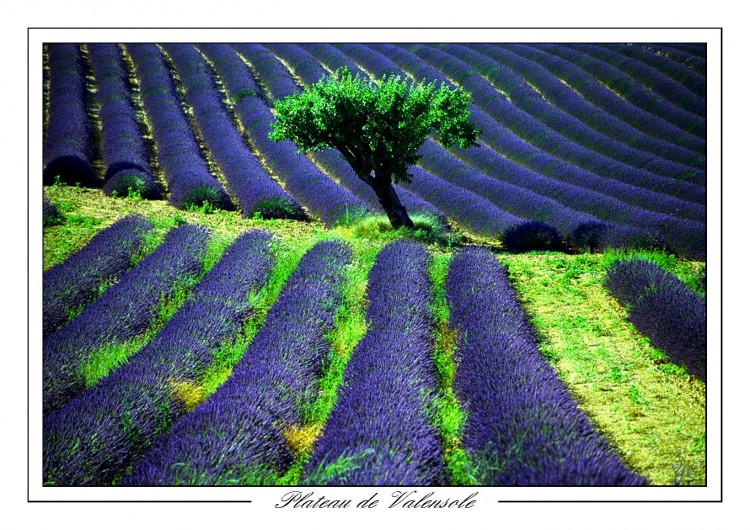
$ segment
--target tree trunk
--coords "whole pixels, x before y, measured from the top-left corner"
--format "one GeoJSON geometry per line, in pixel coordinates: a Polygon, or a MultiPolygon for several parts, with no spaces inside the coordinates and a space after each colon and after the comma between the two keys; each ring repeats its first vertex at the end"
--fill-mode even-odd
{"type": "Polygon", "coordinates": [[[385,211],[393,228],[397,229],[404,226],[411,228],[415,227],[406,210],[401,203],[390,180],[380,179],[376,178],[375,184],[373,187],[376,194],[381,205],[385,211]]]}

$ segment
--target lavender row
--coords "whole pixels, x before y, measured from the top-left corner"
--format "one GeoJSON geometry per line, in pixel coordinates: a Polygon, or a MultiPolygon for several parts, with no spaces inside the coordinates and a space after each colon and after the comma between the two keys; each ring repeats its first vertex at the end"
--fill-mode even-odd
{"type": "MultiPolygon", "coordinates": [[[[470,108],[472,120],[477,124],[482,133],[481,139],[517,163],[549,177],[585,187],[592,185],[598,190],[603,184],[609,190],[619,193],[618,197],[625,200],[639,200],[638,194],[652,195],[647,191],[638,193],[640,188],[669,195],[692,202],[705,203],[705,187],[683,181],[657,176],[644,171],[637,170],[600,156],[596,161],[594,173],[549,153],[522,140],[515,134],[472,104],[470,108]],[[607,175],[602,178],[599,174],[607,175]]],[[[359,59],[376,73],[395,66],[389,59],[393,60],[410,74],[418,79],[433,80],[450,83],[443,74],[418,57],[401,48],[391,45],[372,45],[373,50],[359,45],[347,45],[347,53],[356,53],[359,59]],[[374,50],[385,54],[388,58],[373,52],[374,50]]],[[[650,202],[655,205],[665,203],[663,195],[658,195],[650,202]]]]}
{"type": "Polygon", "coordinates": [[[151,123],[160,165],[164,171],[170,190],[169,203],[178,208],[185,208],[193,205],[200,206],[207,202],[215,208],[232,209],[231,200],[221,184],[212,177],[206,161],[203,157],[194,134],[189,125],[178,100],[170,74],[161,52],[155,44],[128,44],[127,49],[135,62],[137,75],[140,82],[140,91],[145,110],[151,123]]]}
{"type": "Polygon", "coordinates": [[[346,67],[354,76],[359,75],[363,78],[367,78],[367,74],[353,61],[346,55],[331,44],[315,43],[303,43],[298,46],[308,53],[333,73],[340,67],[346,67]]]}
{"type": "MultiPolygon", "coordinates": [[[[236,53],[233,60],[227,52],[220,61],[214,61],[215,52],[210,52],[209,57],[213,62],[219,76],[224,80],[230,95],[235,101],[235,109],[244,128],[245,135],[252,141],[267,165],[284,183],[287,190],[311,212],[330,226],[341,220],[345,215],[353,216],[370,211],[366,204],[351,193],[338,185],[301,154],[297,154],[297,147],[290,141],[274,142],[268,139],[270,124],[274,119],[272,113],[262,100],[253,94],[257,87],[248,68],[236,53]]],[[[290,78],[288,72],[284,74],[290,78]]]]}
{"type": "MultiPolygon", "coordinates": [[[[567,207],[546,195],[541,195],[522,187],[489,176],[464,164],[446,152],[431,140],[422,145],[420,152],[420,166],[426,170],[430,171],[437,177],[471,191],[484,198],[489,200],[496,206],[504,211],[529,220],[546,223],[557,229],[561,235],[568,235],[583,223],[597,222],[598,218],[567,207]]],[[[504,171],[499,169],[498,174],[504,175],[504,171]]],[[[523,183],[523,178],[518,179],[523,183]]]]}
{"type": "Polygon", "coordinates": [[[44,184],[52,184],[55,177],[70,184],[78,182],[86,186],[94,186],[99,184],[92,165],[93,149],[92,130],[86,106],[86,90],[85,71],[79,45],[73,44],[51,43],[48,47],[49,83],[47,132],[43,144],[43,176],[44,184]]]}
{"type": "Polygon", "coordinates": [[[251,152],[225,109],[214,81],[213,75],[202,56],[191,44],[165,44],[164,48],[170,56],[186,91],[186,99],[193,109],[195,118],[202,137],[218,164],[230,188],[242,208],[243,217],[251,216],[257,212],[264,218],[280,217],[300,219],[304,218],[304,213],[296,200],[283,190],[267,173],[251,152]]]}
{"type": "MultiPolygon", "coordinates": [[[[312,158],[316,164],[369,206],[373,211],[382,212],[383,210],[372,188],[357,177],[353,170],[334,149],[320,152],[313,153],[312,158]]],[[[305,84],[312,84],[318,81],[327,73],[316,59],[299,46],[291,44],[270,44],[266,47],[284,61],[305,84]]],[[[444,214],[434,206],[408,191],[398,186],[394,186],[403,205],[410,212],[425,213],[439,219],[444,218],[444,214]]]]}
{"type": "Polygon", "coordinates": [[[628,76],[607,63],[592,57],[570,46],[553,44],[537,44],[533,46],[558,56],[575,64],[630,103],[652,114],[660,117],[687,132],[702,138],[706,138],[706,122],[705,118],[689,112],[670,103],[651,91],[640,86],[628,76]]]}
{"type": "Polygon", "coordinates": [[[489,83],[463,63],[453,58],[444,52],[428,46],[420,45],[410,45],[414,53],[447,74],[455,78],[461,78],[461,86],[471,93],[476,104],[497,122],[507,127],[522,139],[551,154],[597,174],[628,182],[634,179],[648,181],[651,187],[658,186],[666,187],[675,180],[629,165],[587,149],[560,135],[554,130],[532,118],[495,90],[489,83]]]}
{"type": "Polygon", "coordinates": [[[446,482],[439,435],[431,425],[425,412],[436,392],[436,380],[432,363],[433,347],[430,284],[426,271],[430,254],[422,247],[413,243],[398,241],[386,246],[377,258],[368,278],[368,296],[370,303],[367,310],[368,332],[355,349],[345,370],[339,398],[331,413],[321,436],[315,443],[312,456],[305,468],[303,481],[307,484],[346,485],[440,485],[446,482]]]}
{"type": "Polygon", "coordinates": [[[672,48],[683,51],[691,55],[705,60],[707,57],[707,47],[705,43],[671,43],[668,45],[672,48]]]}
{"type": "Polygon", "coordinates": [[[131,188],[138,191],[143,198],[152,199],[160,198],[161,194],[160,188],[152,176],[147,149],[133,108],[128,78],[119,47],[115,44],[90,44],[88,48],[93,72],[97,86],[96,97],[102,129],[102,151],[105,174],[104,192],[109,195],[115,193],[125,197],[131,188]]]}
{"type": "Polygon", "coordinates": [[[665,271],[653,263],[637,258],[614,261],[606,273],[605,286],[621,305],[627,308],[629,319],[641,333],[650,339],[653,346],[662,350],[676,364],[685,366],[688,372],[695,375],[702,380],[706,381],[707,325],[706,302],[684,284],[675,276],[665,271]]]}
{"type": "Polygon", "coordinates": [[[300,409],[316,399],[319,378],[328,359],[330,343],[326,336],[332,329],[345,266],[351,259],[351,250],[341,242],[329,241],[318,244],[305,254],[269,312],[260,330],[229,378],[210,398],[181,420],[134,465],[131,473],[122,482],[126,485],[225,484],[261,484],[273,475],[286,473],[295,456],[286,442],[286,436],[304,422],[300,409]]]}
{"type": "Polygon", "coordinates": [[[481,147],[468,150],[450,150],[456,157],[470,166],[481,171],[497,180],[506,182],[522,188],[526,188],[584,214],[589,214],[604,221],[662,231],[672,247],[684,254],[693,255],[696,238],[706,238],[705,209],[694,204],[665,197],[662,207],[658,202],[658,195],[642,191],[629,196],[624,192],[621,196],[636,204],[628,204],[614,197],[617,187],[605,179],[586,182],[581,186],[546,178],[510,162],[490,149],[481,147]],[[664,213],[656,212],[637,206],[639,202],[663,210],[672,209],[664,213]]]}
{"type": "Polygon", "coordinates": [[[70,255],[62,262],[45,271],[43,277],[43,333],[45,337],[53,332],[68,320],[70,311],[85,305],[99,294],[99,290],[103,284],[116,281],[126,270],[133,266],[135,258],[143,243],[145,235],[154,227],[148,222],[139,216],[129,216],[117,221],[97,234],[85,245],[70,255]]]}
{"type": "Polygon", "coordinates": [[[660,138],[695,152],[699,156],[705,157],[706,149],[706,140],[683,130],[663,118],[657,116],[618,96],[573,62],[552,53],[552,49],[548,47],[544,49],[538,46],[514,44],[504,44],[502,48],[538,63],[570,86],[588,101],[614,117],[627,123],[654,138],[660,138]]]}
{"type": "Polygon", "coordinates": [[[660,71],[639,60],[620,53],[620,48],[628,48],[623,45],[603,45],[571,44],[570,47],[609,64],[630,77],[636,83],[651,90],[672,104],[682,108],[692,114],[705,118],[706,114],[705,85],[705,77],[703,81],[703,95],[696,94],[682,84],[675,81],[660,71]]]}
{"type": "Polygon", "coordinates": [[[458,60],[455,64],[454,72],[458,72],[458,68],[471,69],[482,74],[473,82],[474,90],[483,90],[481,80],[485,78],[499,91],[507,96],[515,107],[533,119],[538,121],[579,146],[638,169],[643,169],[662,176],[692,181],[701,180],[705,181],[705,171],[660,158],[649,152],[645,152],[627,145],[618,139],[613,139],[593,129],[575,117],[562,111],[545,100],[511,69],[475,51],[459,45],[439,45],[436,47],[458,60]]]}
{"type": "Polygon", "coordinates": [[[706,77],[707,68],[705,59],[679,49],[671,45],[662,43],[641,43],[640,46],[652,52],[657,56],[664,57],[685,67],[693,71],[697,72],[699,76],[706,77]]]}
{"type": "MultiPolygon", "coordinates": [[[[633,148],[648,152],[671,161],[705,170],[705,159],[689,149],[674,144],[663,138],[654,138],[591,103],[541,65],[531,60],[503,48],[485,44],[476,44],[469,47],[485,56],[512,69],[541,92],[544,99],[599,132],[613,139],[624,143],[633,148]]],[[[683,174],[677,173],[675,178],[683,178],[683,174]]],[[[686,173],[688,168],[683,168],[681,172],[686,173]]]]}
{"type": "Polygon", "coordinates": [[[78,316],[44,339],[43,350],[43,401],[45,414],[65,404],[69,400],[86,389],[86,380],[83,368],[90,359],[92,354],[105,347],[121,344],[146,331],[155,319],[160,302],[171,294],[176,285],[196,276],[201,270],[200,256],[205,253],[209,232],[204,228],[191,225],[184,225],[171,230],[157,250],[147,256],[95,301],[85,307],[78,316]]]}
{"type": "MultiPolygon", "coordinates": [[[[670,57],[659,53],[640,44],[635,45],[615,44],[609,44],[608,48],[616,51],[621,54],[641,62],[655,69],[662,74],[686,88],[699,97],[705,100],[706,96],[706,80],[705,69],[702,74],[693,69],[670,57]]],[[[665,96],[670,97],[667,93],[665,96]]]]}
{"type": "Polygon", "coordinates": [[[578,408],[575,401],[539,352],[534,341],[534,333],[508,282],[507,274],[488,250],[473,248],[458,252],[451,262],[446,280],[446,291],[450,314],[450,326],[457,331],[455,394],[468,413],[462,439],[463,446],[478,469],[478,477],[483,484],[523,486],[610,485],[645,485],[644,479],[629,471],[578,408]]]}
{"type": "Polygon", "coordinates": [[[278,60],[273,54],[260,44],[235,44],[234,47],[238,53],[251,63],[257,74],[268,89],[273,99],[282,99],[287,96],[300,91],[299,87],[290,76],[287,70],[278,60]]]}
{"type": "Polygon", "coordinates": [[[253,231],[240,236],[226,251],[219,261],[196,286],[186,302],[151,341],[132,356],[127,364],[100,381],[98,385],[68,403],[64,408],[53,412],[44,420],[44,480],[47,484],[70,485],[107,485],[122,474],[133,459],[144,452],[160,433],[166,432],[176,420],[187,412],[185,403],[181,399],[181,388],[189,388],[207,369],[214,359],[216,348],[239,332],[243,321],[255,309],[250,301],[266,283],[274,260],[269,248],[270,236],[264,232],[253,231]]]}

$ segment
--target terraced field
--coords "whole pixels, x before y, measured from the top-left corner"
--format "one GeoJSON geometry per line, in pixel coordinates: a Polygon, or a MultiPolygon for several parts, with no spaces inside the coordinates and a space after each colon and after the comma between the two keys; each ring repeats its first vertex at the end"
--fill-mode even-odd
{"type": "MultiPolygon", "coordinates": [[[[674,465],[705,463],[706,299],[706,48],[697,45],[277,44],[50,44],[45,46],[44,132],[43,483],[47,485],[317,485],[640,485],[675,484],[674,465]],[[478,148],[445,148],[428,138],[411,181],[394,187],[416,226],[392,231],[375,194],[334,150],[303,154],[292,142],[268,139],[275,100],[300,91],[342,66],[374,80],[390,74],[462,87],[471,95],[470,118],[481,131],[478,148]]],[[[704,473],[680,484],[706,484],[704,473]]]]}

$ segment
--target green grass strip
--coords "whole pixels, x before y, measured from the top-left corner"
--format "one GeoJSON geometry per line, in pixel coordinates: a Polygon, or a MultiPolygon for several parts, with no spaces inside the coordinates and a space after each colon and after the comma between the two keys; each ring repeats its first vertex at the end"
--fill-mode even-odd
{"type": "Polygon", "coordinates": [[[454,354],[456,347],[456,331],[449,327],[449,309],[446,296],[445,281],[452,254],[434,253],[428,271],[432,287],[433,300],[431,308],[435,318],[434,334],[435,346],[433,357],[436,369],[438,388],[438,394],[434,402],[434,411],[431,417],[435,426],[439,431],[444,448],[444,459],[449,479],[450,485],[478,485],[475,468],[461,444],[462,432],[466,417],[453,391],[455,374],[454,354]]]}

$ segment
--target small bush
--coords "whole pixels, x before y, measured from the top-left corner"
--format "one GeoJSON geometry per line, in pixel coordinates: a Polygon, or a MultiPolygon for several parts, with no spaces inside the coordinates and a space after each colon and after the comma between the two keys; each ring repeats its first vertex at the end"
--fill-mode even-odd
{"type": "Polygon", "coordinates": [[[186,192],[179,201],[180,207],[192,211],[198,210],[204,213],[209,213],[217,209],[232,210],[232,205],[228,198],[224,196],[216,187],[205,185],[198,185],[186,192]]]}
{"type": "Polygon", "coordinates": [[[612,230],[612,225],[600,222],[594,221],[580,224],[567,238],[567,244],[574,252],[601,252],[606,248],[607,236],[612,230]]]}
{"type": "Polygon", "coordinates": [[[403,237],[421,242],[425,244],[433,244],[450,248],[463,242],[463,236],[450,230],[439,218],[429,214],[419,213],[411,216],[414,225],[412,229],[402,227],[397,230],[393,229],[386,215],[369,215],[359,218],[350,225],[354,227],[354,234],[359,237],[368,239],[393,240],[403,237]]]}
{"type": "Polygon", "coordinates": [[[262,219],[285,219],[306,220],[307,217],[301,207],[287,200],[280,198],[274,198],[261,201],[257,204],[253,213],[258,215],[262,219]]]}
{"type": "Polygon", "coordinates": [[[525,222],[513,226],[504,233],[501,239],[504,248],[512,252],[524,252],[537,250],[558,251],[562,251],[566,250],[566,246],[561,236],[557,230],[551,226],[540,222],[525,222]]]}
{"type": "Polygon", "coordinates": [[[50,226],[58,224],[61,224],[64,220],[63,216],[60,213],[56,205],[50,201],[51,200],[44,195],[43,202],[43,226],[50,226]]]}
{"type": "Polygon", "coordinates": [[[158,185],[148,175],[141,171],[136,169],[125,169],[114,174],[105,184],[102,191],[107,195],[115,197],[128,197],[133,198],[136,194],[143,199],[157,199],[161,197],[161,192],[158,185]]]}

